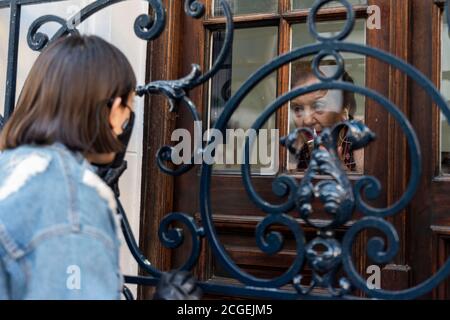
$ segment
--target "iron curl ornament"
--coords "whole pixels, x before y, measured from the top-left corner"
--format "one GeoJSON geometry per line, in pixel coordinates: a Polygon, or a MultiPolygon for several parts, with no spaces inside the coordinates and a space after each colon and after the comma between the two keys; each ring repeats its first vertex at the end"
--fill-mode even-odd
{"type": "MultiPolygon", "coordinates": [[[[306,133],[314,137],[310,164],[301,181],[289,175],[279,175],[273,180],[272,191],[282,202],[272,203],[263,198],[253,185],[250,161],[250,152],[257,137],[247,135],[243,149],[242,182],[250,200],[266,214],[255,230],[255,241],[260,250],[271,257],[283,249],[285,238],[280,232],[270,231],[273,225],[283,226],[290,232],[295,243],[295,258],[285,273],[272,279],[259,278],[244,271],[231,259],[219,238],[212,219],[211,192],[212,164],[201,163],[200,189],[199,198],[201,218],[199,224],[189,213],[175,212],[167,214],[160,223],[159,236],[161,243],[169,249],[178,248],[186,238],[188,232],[192,250],[178,271],[190,271],[198,261],[204,237],[217,260],[230,275],[239,281],[240,285],[197,282],[198,287],[207,293],[277,299],[356,299],[355,290],[361,290],[368,298],[385,299],[412,299],[424,296],[450,275],[450,259],[428,280],[407,290],[391,291],[369,288],[355,266],[352,249],[360,233],[373,229],[384,236],[371,237],[367,240],[366,253],[372,261],[381,264],[392,262],[399,250],[399,237],[393,225],[385,219],[399,213],[411,202],[417,190],[422,172],[422,160],[418,139],[410,122],[397,106],[380,94],[370,89],[340,80],[346,68],[342,53],[350,53],[375,59],[394,67],[408,76],[424,90],[450,122],[450,107],[431,81],[415,68],[404,61],[384,51],[364,45],[346,42],[355,25],[355,15],[349,0],[337,0],[346,10],[346,21],[343,30],[330,38],[318,33],[316,22],[319,10],[333,0],[316,0],[308,16],[308,28],[316,43],[295,49],[272,60],[253,73],[227,102],[213,129],[224,132],[229,121],[251,90],[272,73],[297,60],[312,56],[312,70],[321,82],[295,88],[275,99],[257,118],[251,127],[257,133],[278,110],[297,97],[319,90],[342,90],[365,96],[384,108],[398,123],[408,142],[411,171],[406,191],[394,204],[385,208],[374,208],[365,201],[380,198],[382,188],[378,178],[364,175],[352,186],[338,155],[337,143],[339,134],[344,127],[353,150],[365,148],[377,138],[363,122],[346,121],[324,130],[315,137],[309,128],[297,128],[279,142],[290,152],[295,152],[295,142],[300,135],[306,133]],[[330,219],[328,224],[317,224],[313,218],[315,201],[321,202],[330,219]],[[318,68],[323,59],[332,56],[338,67],[333,75],[323,75],[318,68]],[[293,210],[306,225],[317,230],[316,238],[306,241],[302,225],[289,213],[293,210]],[[336,236],[336,229],[347,225],[357,210],[364,216],[352,224],[340,241],[336,236]],[[307,265],[313,272],[310,282],[305,284],[302,273],[307,265]],[[318,176],[328,178],[316,182],[318,176]],[[339,269],[344,271],[338,280],[339,269]],[[326,289],[318,293],[317,288],[326,289]]],[[[226,20],[225,41],[217,58],[210,70],[203,73],[199,65],[193,64],[190,74],[178,80],[158,80],[135,88],[138,96],[158,94],[168,98],[171,112],[178,112],[180,107],[186,107],[195,122],[201,119],[198,109],[188,95],[191,90],[206,83],[213,78],[224,65],[232,49],[234,26],[229,1],[220,0],[226,20]]],[[[77,33],[78,25],[99,11],[124,0],[99,0],[88,5],[70,19],[49,15],[38,18],[30,26],[27,37],[29,47],[39,52],[55,39],[77,33]],[[52,37],[39,31],[42,26],[50,22],[59,24],[60,28],[52,37]]],[[[113,168],[107,175],[109,183],[115,192],[125,240],[135,260],[147,276],[124,276],[127,284],[157,286],[159,281],[167,278],[167,270],[158,270],[141,251],[132,232],[124,209],[119,198],[118,182],[126,167],[125,161],[115,172],[113,168]]],[[[10,6],[12,13],[5,109],[5,119],[0,116],[0,128],[13,111],[17,66],[19,6],[50,1],[0,1],[0,8],[10,6]]],[[[134,28],[135,35],[144,41],[152,41],[162,33],[166,24],[166,13],[161,0],[147,0],[153,14],[143,14],[136,18],[134,28]]],[[[193,162],[173,168],[173,146],[163,146],[157,153],[156,161],[162,172],[174,176],[182,175],[194,167],[193,162]]],[[[184,11],[192,19],[201,19],[207,10],[200,0],[184,0],[184,11]]],[[[203,153],[213,154],[214,142],[209,141],[194,150],[194,157],[203,153]]],[[[445,2],[445,15],[450,22],[450,0],[445,2]]],[[[127,299],[135,298],[125,285],[123,292],[127,299]]]]}
{"type": "MultiPolygon", "coordinates": [[[[77,27],[87,19],[99,11],[114,4],[125,1],[123,0],[99,0],[87,6],[67,20],[63,18],[53,15],[47,15],[40,17],[33,22],[30,27],[27,36],[27,41],[30,48],[36,51],[40,51],[48,45],[52,40],[71,34],[78,33],[77,27]],[[47,34],[39,32],[40,27],[50,22],[56,22],[61,26],[51,39],[47,34]]],[[[146,0],[154,13],[154,18],[144,13],[136,18],[134,26],[134,30],[137,36],[144,40],[151,40],[155,39],[161,34],[165,27],[165,10],[160,0],[146,0]]]]}

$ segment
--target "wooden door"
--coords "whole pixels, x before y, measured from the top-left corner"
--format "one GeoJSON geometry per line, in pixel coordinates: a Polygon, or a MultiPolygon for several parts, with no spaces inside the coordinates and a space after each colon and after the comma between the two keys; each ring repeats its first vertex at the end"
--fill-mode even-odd
{"type": "MultiPolygon", "coordinates": [[[[401,243],[399,254],[391,264],[379,266],[382,271],[381,285],[383,289],[404,289],[424,278],[427,271],[442,261],[449,250],[446,244],[449,234],[445,226],[445,212],[449,204],[444,199],[447,178],[436,171],[438,138],[436,128],[438,112],[428,113],[417,105],[425,106],[428,100],[414,89],[406,76],[393,67],[372,58],[350,56],[344,56],[350,76],[356,84],[374,89],[394,102],[403,113],[410,117],[421,139],[426,170],[421,188],[411,206],[389,219],[397,230],[401,243]],[[433,259],[432,266],[423,259],[424,255],[433,259]],[[430,179],[432,171],[438,177],[430,179]]],[[[232,1],[236,31],[232,55],[217,76],[207,84],[191,92],[190,96],[202,116],[204,131],[210,126],[221,112],[224,103],[253,71],[276,56],[315,41],[307,34],[306,21],[313,1],[292,0],[266,0],[263,5],[258,1],[232,1]]],[[[193,132],[192,118],[188,112],[181,110],[176,114],[168,113],[166,101],[152,97],[151,106],[159,112],[148,114],[146,120],[146,154],[143,159],[148,168],[144,170],[143,213],[140,233],[150,235],[141,239],[141,246],[156,265],[164,269],[177,268],[187,257],[188,239],[182,248],[171,251],[161,247],[156,236],[160,219],[169,212],[182,212],[190,214],[201,224],[199,210],[199,182],[200,168],[196,167],[185,175],[174,178],[165,176],[159,172],[153,161],[156,150],[169,142],[172,129],[185,128],[193,132]]],[[[292,262],[295,254],[294,243],[287,230],[279,229],[286,238],[284,249],[274,256],[267,256],[255,244],[255,227],[266,214],[257,208],[246,193],[238,167],[233,165],[215,166],[212,180],[211,199],[214,223],[221,240],[229,256],[242,270],[261,278],[272,278],[285,272],[292,262]]],[[[433,65],[421,46],[414,46],[415,40],[426,45],[426,49],[436,57],[440,47],[436,32],[440,26],[433,22],[439,15],[439,4],[430,5],[420,0],[353,0],[352,4],[357,17],[355,29],[348,41],[363,43],[392,53],[417,65],[438,82],[438,65],[433,65]],[[380,10],[381,28],[367,28],[366,21],[373,13],[374,8],[380,10]]],[[[180,1],[167,1],[170,29],[151,47],[149,73],[152,79],[179,78],[191,72],[191,63],[199,63],[205,71],[211,66],[222,41],[225,21],[215,0],[205,0],[207,13],[203,19],[195,20],[185,15],[180,1]]],[[[355,182],[363,175],[371,175],[378,178],[384,191],[369,204],[381,208],[388,207],[397,201],[406,190],[409,176],[408,147],[400,125],[379,105],[369,99],[357,96],[355,117],[363,121],[377,136],[377,140],[368,147],[360,157],[360,171],[350,172],[350,179],[355,182]]],[[[291,89],[292,67],[285,66],[269,77],[254,92],[253,100],[240,106],[241,112],[228,124],[230,128],[247,128],[272,100],[291,89]]],[[[288,154],[282,146],[278,152],[279,164],[272,173],[253,174],[253,183],[256,191],[266,200],[273,203],[281,201],[273,192],[272,183],[279,174],[289,174],[300,180],[303,176],[301,170],[290,170],[288,154]]],[[[206,240],[204,240],[199,261],[194,271],[197,277],[204,281],[227,283],[236,283],[213,256],[206,240]]],[[[339,31],[347,15],[343,6],[331,6],[318,12],[319,31],[330,34],[339,31]]],[[[275,114],[267,126],[272,129],[278,129],[280,136],[286,136],[292,129],[291,107],[287,105],[275,114]]],[[[355,244],[354,251],[359,271],[364,278],[371,264],[365,252],[365,235],[355,244]]],[[[307,226],[299,219],[308,241],[315,237],[317,230],[307,226]]],[[[327,216],[319,212],[316,218],[317,223],[327,223],[327,216]]],[[[338,239],[352,223],[336,231],[338,239]]],[[[304,274],[306,284],[311,273],[306,267],[304,274]]],[[[150,297],[150,291],[142,290],[143,297],[150,297]]]]}
{"type": "MultiPolygon", "coordinates": [[[[412,121],[417,131],[423,153],[423,167],[424,172],[419,190],[410,207],[409,218],[409,257],[412,270],[412,283],[422,282],[436,272],[450,254],[450,202],[448,197],[450,190],[450,182],[448,156],[448,143],[450,135],[445,118],[440,112],[428,95],[418,88],[415,83],[411,83],[411,107],[410,112],[412,121]]],[[[449,72],[449,63],[450,41],[447,23],[443,13],[444,1],[434,1],[430,3],[414,0],[411,4],[411,11],[414,22],[411,28],[411,62],[433,81],[447,100],[450,101],[449,72]],[[416,44],[421,43],[420,49],[416,44]]],[[[450,283],[447,279],[434,293],[433,298],[450,298],[450,283]]]]}

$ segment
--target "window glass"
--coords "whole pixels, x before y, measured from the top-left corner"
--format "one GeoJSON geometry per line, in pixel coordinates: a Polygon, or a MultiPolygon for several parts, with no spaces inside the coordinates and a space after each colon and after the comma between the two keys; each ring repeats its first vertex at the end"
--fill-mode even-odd
{"type": "MultiPolygon", "coordinates": [[[[265,13],[274,13],[278,11],[278,0],[227,0],[232,10],[233,14],[238,15],[244,14],[265,13]]],[[[213,0],[214,5],[213,6],[213,15],[218,16],[222,16],[224,13],[221,5],[219,0],[213,0]]]]}
{"type": "MultiPolygon", "coordinates": [[[[291,3],[293,9],[307,9],[312,7],[315,1],[316,0],[292,0],[291,3]]],[[[333,1],[323,6],[323,8],[335,7],[342,6],[342,4],[338,1],[333,1]]],[[[349,3],[353,5],[365,5],[367,4],[367,0],[349,0],[349,3]]]]}
{"type": "MultiPolygon", "coordinates": [[[[357,120],[364,121],[365,109],[365,97],[357,95],[351,92],[334,90],[324,90],[297,97],[290,102],[289,123],[290,132],[300,127],[307,127],[313,130],[314,134],[318,134],[324,129],[344,120],[357,120]]],[[[288,169],[292,171],[304,171],[308,166],[312,149],[313,136],[306,135],[300,135],[295,146],[296,154],[289,153],[288,160],[288,169]]],[[[365,78],[366,62],[365,57],[354,54],[340,53],[345,61],[345,71],[341,80],[356,84],[360,86],[365,86],[365,78]]],[[[320,81],[312,71],[312,57],[294,62],[291,66],[291,88],[310,85],[320,81]]],[[[349,171],[363,173],[363,150],[351,151],[351,146],[346,137],[346,131],[342,130],[339,145],[339,155],[349,171]]],[[[294,48],[310,44],[315,42],[308,30],[307,24],[292,25],[292,43],[294,48]]],[[[317,28],[321,35],[327,37],[334,36],[343,29],[345,21],[333,21],[318,23],[317,28]]],[[[365,29],[365,20],[360,19],[356,21],[354,31],[348,36],[347,41],[365,44],[366,40],[365,29]]],[[[336,70],[336,64],[333,58],[325,57],[319,69],[323,76],[331,76],[336,70]]]]}
{"type": "MultiPolygon", "coordinates": [[[[261,27],[259,28],[248,28],[235,30],[232,54],[221,70],[212,80],[210,91],[209,116],[209,126],[212,127],[222,112],[226,103],[229,99],[257,69],[277,56],[278,40],[278,27],[261,27]]],[[[215,169],[233,171],[240,170],[240,163],[242,163],[242,152],[244,140],[244,133],[249,129],[267,106],[276,99],[277,81],[277,76],[275,72],[258,84],[249,94],[240,105],[228,123],[224,150],[218,150],[216,154],[217,164],[215,169]],[[224,164],[219,164],[221,159],[224,164]]],[[[212,61],[216,60],[224,41],[224,31],[215,31],[212,36],[212,61]]],[[[267,139],[268,153],[273,146],[270,142],[271,134],[271,129],[275,129],[275,115],[268,122],[265,127],[268,131],[267,139]]],[[[255,160],[256,153],[252,153],[252,163],[257,168],[264,166],[273,166],[275,163],[267,163],[258,156],[255,160]]],[[[251,150],[256,152],[258,148],[251,150]]]]}

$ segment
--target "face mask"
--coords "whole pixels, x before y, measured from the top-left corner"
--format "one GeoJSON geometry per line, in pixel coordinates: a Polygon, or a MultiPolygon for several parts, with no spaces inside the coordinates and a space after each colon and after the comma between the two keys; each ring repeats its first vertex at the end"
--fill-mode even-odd
{"type": "Polygon", "coordinates": [[[116,154],[116,155],[112,163],[107,165],[96,165],[97,173],[113,190],[117,198],[120,194],[118,186],[119,179],[128,166],[124,160],[126,153],[127,148],[130,141],[135,121],[135,114],[130,108],[130,118],[123,125],[121,134],[116,137],[123,145],[123,151],[116,154]]]}
{"type": "Polygon", "coordinates": [[[122,128],[123,132],[119,135],[117,137],[119,141],[123,144],[124,148],[122,152],[116,154],[116,156],[114,160],[110,166],[110,168],[119,168],[124,160],[127,148],[130,141],[135,121],[135,114],[132,110],[130,116],[129,120],[124,123],[122,128]]]}

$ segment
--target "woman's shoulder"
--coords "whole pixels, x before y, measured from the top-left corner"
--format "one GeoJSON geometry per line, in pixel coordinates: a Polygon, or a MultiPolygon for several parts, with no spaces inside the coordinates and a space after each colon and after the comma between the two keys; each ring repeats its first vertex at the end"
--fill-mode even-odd
{"type": "Polygon", "coordinates": [[[38,177],[47,171],[52,163],[53,157],[51,152],[45,148],[39,148],[31,146],[21,146],[14,149],[5,150],[0,153],[0,201],[2,201],[17,193],[29,183],[34,177],[38,177]]]}
{"type": "Polygon", "coordinates": [[[16,148],[3,151],[0,154],[0,201],[12,193],[15,193],[27,185],[33,180],[41,180],[40,185],[45,185],[45,181],[51,181],[54,187],[57,182],[64,182],[57,178],[66,171],[76,171],[80,165],[75,158],[67,148],[60,144],[54,144],[46,146],[28,145],[23,145],[16,148]]]}
{"type": "Polygon", "coordinates": [[[65,211],[64,207],[70,203],[70,199],[71,185],[76,185],[77,176],[81,166],[70,154],[64,147],[57,145],[42,146],[28,145],[24,145],[16,148],[3,151],[0,155],[0,218],[21,216],[27,219],[34,220],[33,214],[43,218],[55,208],[55,210],[65,211]]]}
{"type": "Polygon", "coordinates": [[[87,225],[89,230],[95,230],[109,239],[114,239],[115,225],[111,223],[111,210],[116,206],[110,190],[95,173],[93,167],[80,155],[72,152],[63,146],[57,144],[43,147],[33,146],[22,146],[15,149],[3,151],[0,155],[0,228],[2,224],[17,242],[24,244],[29,243],[38,235],[44,234],[49,230],[53,232],[57,227],[66,230],[77,230],[87,225]]]}
{"type": "Polygon", "coordinates": [[[100,199],[104,200],[109,208],[114,211],[115,207],[114,195],[112,191],[96,173],[96,169],[79,153],[71,151],[63,145],[58,143],[46,146],[25,145],[17,148],[4,151],[0,153],[0,203],[9,197],[18,193],[22,199],[33,197],[38,200],[51,198],[57,202],[62,199],[73,202],[70,198],[77,198],[77,194],[87,189],[84,195],[87,201],[91,200],[96,201],[100,199]]]}

